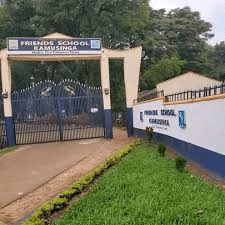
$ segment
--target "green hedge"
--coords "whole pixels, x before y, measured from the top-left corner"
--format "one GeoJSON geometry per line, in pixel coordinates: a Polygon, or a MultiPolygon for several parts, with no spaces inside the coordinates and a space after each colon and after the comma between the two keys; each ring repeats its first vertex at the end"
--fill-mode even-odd
{"type": "Polygon", "coordinates": [[[22,224],[23,225],[44,225],[48,224],[48,218],[54,213],[66,207],[74,196],[82,192],[83,189],[91,183],[94,179],[100,175],[108,168],[115,164],[123,157],[129,153],[133,148],[141,143],[140,139],[136,141],[132,144],[127,146],[117,153],[108,159],[103,163],[99,165],[94,169],[92,170],[86,175],[82,177],[68,188],[64,191],[59,194],[52,200],[48,201],[39,207],[29,219],[22,224]]]}

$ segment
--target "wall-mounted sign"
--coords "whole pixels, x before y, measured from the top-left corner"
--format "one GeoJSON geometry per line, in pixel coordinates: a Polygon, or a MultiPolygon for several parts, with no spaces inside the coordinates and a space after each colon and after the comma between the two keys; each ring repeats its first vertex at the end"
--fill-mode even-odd
{"type": "Polygon", "coordinates": [[[186,120],[185,115],[185,111],[178,111],[179,123],[179,125],[181,128],[185,128],[186,126],[186,120]]]}
{"type": "Polygon", "coordinates": [[[140,122],[144,122],[144,116],[148,116],[152,117],[147,119],[149,123],[150,124],[154,126],[155,124],[158,128],[159,126],[166,127],[170,127],[170,123],[169,118],[172,117],[176,117],[176,114],[174,109],[163,109],[159,110],[145,110],[143,114],[143,112],[140,112],[140,122]]]}
{"type": "Polygon", "coordinates": [[[65,55],[88,54],[101,54],[101,39],[97,38],[81,38],[61,39],[39,38],[28,38],[22,37],[24,38],[7,38],[7,42],[8,54],[17,55],[55,55],[60,54],[65,55]]]}
{"type": "Polygon", "coordinates": [[[91,113],[97,113],[98,112],[98,108],[91,108],[91,113]]]}
{"type": "Polygon", "coordinates": [[[170,116],[176,116],[174,109],[164,109],[162,110],[146,110],[145,109],[144,114],[149,116],[152,115],[150,116],[155,115],[170,116]]]}

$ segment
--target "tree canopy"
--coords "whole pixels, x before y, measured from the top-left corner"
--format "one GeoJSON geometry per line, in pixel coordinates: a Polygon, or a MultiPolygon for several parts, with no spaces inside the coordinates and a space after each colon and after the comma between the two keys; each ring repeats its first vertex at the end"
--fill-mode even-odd
{"type": "MultiPolygon", "coordinates": [[[[192,11],[189,7],[174,9],[168,12],[164,9],[158,10],[153,10],[148,0],[72,0],[7,0],[0,5],[0,48],[6,47],[6,37],[16,36],[20,37],[31,36],[37,37],[46,35],[53,32],[60,32],[73,37],[101,37],[104,47],[115,49],[125,49],[143,45],[143,53],[141,71],[140,90],[153,89],[156,83],[175,76],[190,70],[196,72],[207,74],[218,79],[225,79],[225,43],[223,42],[213,47],[207,44],[208,40],[214,36],[211,32],[212,25],[208,22],[202,19],[199,12],[192,11]]],[[[30,77],[33,76],[36,81],[46,79],[51,79],[55,81],[59,81],[64,78],[72,78],[93,85],[100,85],[100,69],[99,62],[90,62],[82,61],[80,62],[38,62],[14,63],[13,68],[13,89],[20,89],[30,85],[30,77]]],[[[123,72],[123,64],[120,62],[111,62],[110,67],[112,96],[113,108],[117,111],[123,109],[125,96],[122,72],[123,72]]]]}

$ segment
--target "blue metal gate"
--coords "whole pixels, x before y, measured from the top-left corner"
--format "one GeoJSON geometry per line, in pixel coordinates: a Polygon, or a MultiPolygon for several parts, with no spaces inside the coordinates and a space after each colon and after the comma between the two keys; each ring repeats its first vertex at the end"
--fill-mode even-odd
{"type": "Polygon", "coordinates": [[[89,138],[104,137],[104,117],[102,92],[101,88],[89,87],[78,82],[70,80],[66,80],[56,85],[54,82],[50,81],[41,82],[27,89],[18,92],[14,92],[12,96],[13,115],[15,124],[16,144],[23,144],[38,143],[58,141],[72,140],[89,138]]]}
{"type": "Polygon", "coordinates": [[[6,147],[7,145],[6,131],[4,121],[4,112],[3,103],[3,99],[1,95],[0,97],[0,149],[6,147]]]}

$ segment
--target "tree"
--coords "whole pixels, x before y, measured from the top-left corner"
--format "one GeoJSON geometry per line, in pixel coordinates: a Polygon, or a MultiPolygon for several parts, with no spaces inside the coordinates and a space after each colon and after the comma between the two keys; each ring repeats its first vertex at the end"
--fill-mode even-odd
{"type": "MultiPolygon", "coordinates": [[[[180,73],[190,70],[201,73],[207,73],[211,74],[216,73],[218,77],[223,77],[223,61],[219,61],[221,45],[216,51],[205,42],[213,36],[211,33],[211,24],[201,19],[199,12],[194,12],[188,7],[174,9],[167,13],[165,9],[153,10],[150,6],[148,0],[73,0],[63,0],[59,1],[55,0],[8,0],[0,6],[0,47],[5,47],[5,39],[9,36],[44,36],[53,32],[60,32],[75,37],[101,37],[104,47],[115,49],[125,49],[143,45],[143,51],[140,86],[141,90],[154,88],[156,83],[180,74],[180,73]],[[216,71],[211,69],[215,65],[216,71]]],[[[65,78],[72,78],[91,85],[100,85],[100,69],[99,62],[91,62],[82,61],[78,62],[48,62],[14,63],[13,70],[13,81],[14,89],[19,89],[24,88],[30,84],[30,77],[34,75],[35,81],[51,79],[57,82],[65,78]]],[[[124,108],[124,100],[125,92],[122,77],[122,63],[113,61],[110,65],[112,97],[112,102],[117,103],[113,107],[117,110],[124,108]]]]}
{"type": "MultiPolygon", "coordinates": [[[[75,37],[101,37],[104,47],[117,49],[121,49],[133,47],[140,45],[145,33],[145,29],[149,21],[150,8],[147,0],[114,0],[110,1],[104,0],[63,0],[59,1],[53,0],[33,0],[29,1],[23,0],[9,0],[3,5],[5,14],[0,12],[0,24],[3,24],[0,31],[0,39],[5,42],[5,38],[9,36],[43,36],[53,32],[60,32],[75,37]]],[[[100,85],[100,69],[99,62],[91,62],[81,61],[79,62],[62,62],[14,63],[12,72],[13,74],[13,85],[14,89],[20,89],[30,85],[30,77],[34,75],[35,81],[51,79],[57,82],[64,78],[72,78],[91,85],[100,85]]],[[[112,85],[112,94],[112,102],[117,102],[115,108],[122,109],[124,104],[124,88],[120,84],[118,90],[118,84],[120,81],[122,72],[121,67],[122,63],[112,63],[111,69],[112,85]]]]}
{"type": "Polygon", "coordinates": [[[123,64],[122,60],[112,60],[114,61],[110,61],[110,82],[111,92],[112,106],[112,110],[115,112],[120,112],[125,110],[126,108],[126,100],[125,89],[123,73],[123,64]]]}
{"type": "Polygon", "coordinates": [[[215,46],[211,51],[211,64],[213,69],[212,74],[214,74],[215,78],[216,78],[220,80],[225,80],[225,43],[224,41],[220,43],[215,45],[215,46]]]}
{"type": "Polygon", "coordinates": [[[197,72],[202,72],[204,66],[205,58],[205,53],[207,46],[206,41],[213,37],[213,34],[210,33],[212,26],[211,24],[201,19],[199,12],[194,12],[188,7],[183,8],[179,8],[172,10],[168,13],[163,9],[154,11],[152,19],[150,23],[151,28],[154,32],[154,38],[155,42],[153,54],[154,58],[148,56],[150,63],[160,59],[165,56],[171,57],[176,56],[180,57],[182,59],[188,61],[184,69],[185,70],[191,70],[197,72]]]}
{"type": "Polygon", "coordinates": [[[141,77],[140,84],[140,89],[143,90],[149,90],[154,89],[156,84],[163,81],[171,78],[176,76],[180,74],[183,68],[187,62],[184,60],[180,60],[180,59],[176,57],[169,58],[165,57],[167,58],[163,58],[160,60],[150,68],[144,72],[143,76],[141,77]]]}
{"type": "Polygon", "coordinates": [[[7,0],[4,4],[0,5],[0,39],[3,44],[1,47],[6,47],[6,45],[5,41],[7,37],[35,36],[35,31],[32,23],[30,23],[30,19],[35,15],[35,9],[33,4],[33,0],[28,1],[24,0],[7,0]]]}

